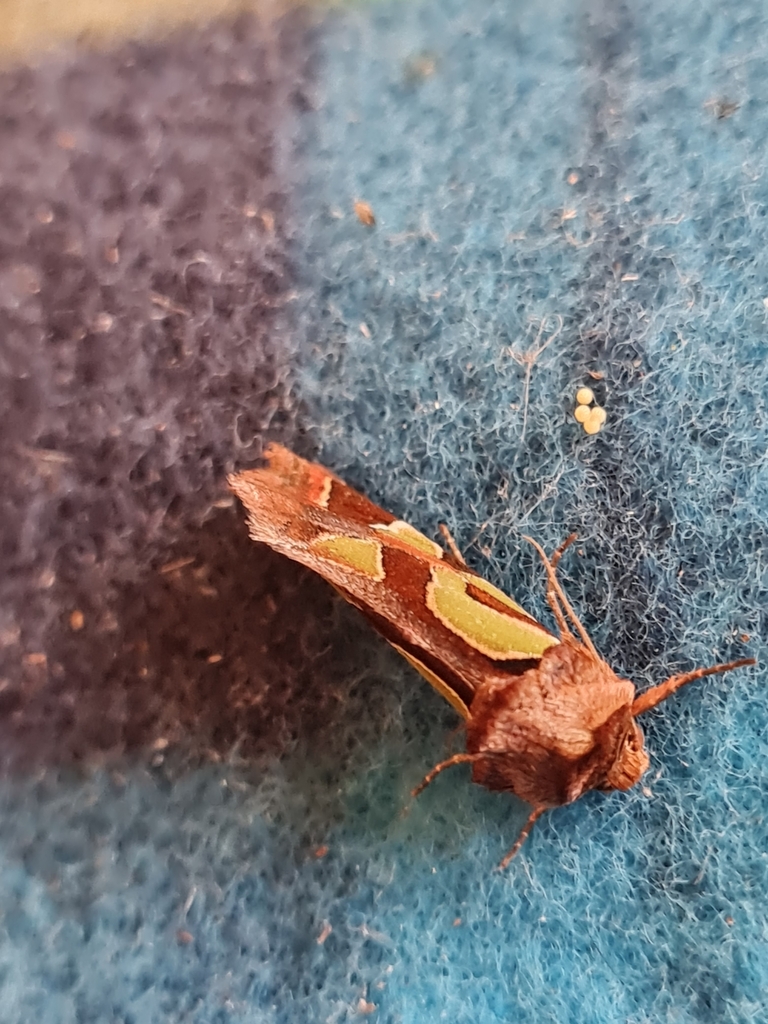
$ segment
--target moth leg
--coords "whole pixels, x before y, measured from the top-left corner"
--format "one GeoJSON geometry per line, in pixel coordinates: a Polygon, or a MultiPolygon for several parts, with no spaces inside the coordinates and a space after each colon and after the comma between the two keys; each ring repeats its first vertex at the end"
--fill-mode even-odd
{"type": "Polygon", "coordinates": [[[448,548],[453,561],[461,568],[467,568],[467,564],[460,551],[446,524],[440,522],[439,529],[441,534],[448,548]]]}
{"type": "Polygon", "coordinates": [[[535,822],[548,808],[541,806],[533,809],[522,829],[514,845],[498,865],[498,870],[504,870],[514,858],[519,851],[525,840],[528,836],[535,822]]]}
{"type": "Polygon", "coordinates": [[[412,790],[412,797],[416,797],[444,770],[454,765],[465,763],[471,763],[481,759],[487,755],[481,754],[459,753],[444,761],[435,766],[425,777],[417,787],[412,790]]]}
{"type": "Polygon", "coordinates": [[[563,554],[578,538],[577,532],[573,532],[562,542],[553,554],[550,561],[553,571],[556,571],[559,562],[563,554]]]}
{"type": "MultiPolygon", "coordinates": [[[[538,543],[531,537],[523,535],[524,539],[528,541],[535,548],[543,563],[548,577],[548,585],[547,596],[560,629],[569,637],[573,636],[565,621],[564,612],[575,626],[585,647],[598,660],[599,656],[590,637],[578,617],[575,613],[557,578],[551,561],[538,543]],[[550,589],[553,593],[550,601],[550,589]]],[[[558,549],[561,555],[567,544],[558,549]]]]}
{"type": "MultiPolygon", "coordinates": [[[[573,635],[567,623],[563,609],[559,601],[557,593],[548,574],[546,597],[548,603],[554,614],[561,635],[572,637],[573,635]]],[[[577,538],[575,531],[565,539],[555,551],[549,560],[553,574],[556,573],[558,564],[563,554],[567,549],[577,538]]]]}
{"type": "Polygon", "coordinates": [[[563,611],[561,607],[556,592],[548,581],[546,598],[555,618],[561,637],[567,637],[573,639],[573,634],[568,625],[563,611]]]}

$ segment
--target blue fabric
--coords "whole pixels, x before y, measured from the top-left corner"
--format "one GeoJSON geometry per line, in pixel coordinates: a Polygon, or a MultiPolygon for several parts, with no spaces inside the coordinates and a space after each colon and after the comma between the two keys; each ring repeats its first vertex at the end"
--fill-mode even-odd
{"type": "MultiPolygon", "coordinates": [[[[530,533],[551,549],[574,529],[581,539],[562,562],[567,592],[606,661],[642,688],[678,671],[752,653],[761,666],[692,685],[644,721],[652,766],[642,785],[625,794],[596,794],[544,816],[507,872],[494,871],[526,817],[523,804],[471,787],[465,767],[444,774],[408,811],[410,790],[433,764],[462,745],[453,711],[345,606],[317,582],[256,548],[228,570],[266,595],[252,624],[265,648],[258,670],[291,697],[267,725],[276,742],[245,753],[238,742],[207,760],[189,757],[180,727],[169,749],[130,750],[118,761],[77,771],[59,765],[6,778],[0,792],[1,1017],[7,1021],[337,1022],[366,1015],[379,1022],[737,1023],[763,1019],[768,989],[765,895],[768,885],[766,652],[768,460],[768,235],[766,13],[763,4],[647,1],[631,6],[421,0],[345,9],[322,16],[312,37],[313,77],[302,85],[297,150],[287,121],[282,146],[295,181],[291,261],[297,280],[276,335],[282,413],[231,458],[254,463],[264,437],[275,436],[317,459],[431,536],[445,520],[470,563],[548,623],[541,567],[520,534],[530,533]],[[590,438],[573,420],[575,391],[586,383],[608,412],[604,431],[590,438]],[[377,225],[366,228],[352,212],[358,198],[371,204],[377,225]]],[[[244,532],[240,511],[218,517],[215,534],[244,532]]],[[[246,670],[224,649],[224,680],[246,670]]],[[[248,401],[220,390],[219,400],[229,411],[248,401]]]]}

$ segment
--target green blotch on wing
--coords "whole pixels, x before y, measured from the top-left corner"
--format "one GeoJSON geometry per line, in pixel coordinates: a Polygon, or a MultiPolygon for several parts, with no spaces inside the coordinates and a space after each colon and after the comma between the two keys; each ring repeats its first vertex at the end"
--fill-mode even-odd
{"type": "Polygon", "coordinates": [[[312,550],[319,555],[346,566],[371,578],[382,581],[385,575],[383,567],[381,544],[373,539],[358,538],[341,535],[331,535],[316,539],[311,545],[312,550]]]}
{"type": "Polygon", "coordinates": [[[535,621],[529,613],[513,600],[492,584],[481,577],[476,577],[472,576],[470,583],[476,588],[483,591],[494,598],[501,603],[507,606],[518,613],[524,615],[535,623],[535,621]]]}
{"type": "Polygon", "coordinates": [[[386,525],[373,524],[372,529],[384,533],[389,533],[395,536],[400,540],[419,551],[425,553],[431,557],[442,558],[443,554],[442,548],[408,523],[401,520],[396,520],[386,525]]]}
{"type": "MultiPolygon", "coordinates": [[[[514,614],[507,615],[476,600],[467,593],[469,579],[447,566],[433,565],[432,579],[427,589],[427,605],[442,623],[478,651],[495,660],[512,660],[540,657],[548,648],[560,642],[524,612],[525,618],[517,618],[518,608],[508,597],[505,602],[514,614]]],[[[481,587],[476,579],[472,577],[471,584],[498,599],[499,592],[489,584],[481,587]]]]}

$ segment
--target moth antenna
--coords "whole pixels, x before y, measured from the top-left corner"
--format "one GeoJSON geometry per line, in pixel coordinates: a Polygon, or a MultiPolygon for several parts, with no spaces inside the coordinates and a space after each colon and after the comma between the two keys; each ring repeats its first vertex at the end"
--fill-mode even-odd
{"type": "MultiPolygon", "coordinates": [[[[556,576],[555,570],[543,549],[533,538],[523,534],[523,539],[529,542],[537,551],[544,565],[548,576],[549,584],[576,628],[584,644],[594,657],[599,660],[599,655],[585,628],[575,613],[556,576]]],[[[558,560],[566,548],[572,541],[570,537],[558,550],[558,560]]],[[[555,611],[555,616],[558,621],[558,626],[562,629],[559,619],[562,615],[555,611]]],[[[566,625],[566,635],[572,635],[566,625]]],[[[554,603],[550,603],[554,612],[554,603]]]]}
{"type": "Polygon", "coordinates": [[[448,768],[455,765],[465,763],[471,763],[488,757],[488,753],[483,753],[471,754],[466,752],[457,754],[435,766],[425,777],[421,783],[412,791],[412,797],[415,798],[443,771],[448,768]]]}
{"type": "Polygon", "coordinates": [[[635,717],[653,708],[667,699],[680,688],[688,683],[709,675],[717,674],[756,664],[756,658],[746,658],[706,668],[700,668],[693,671],[672,676],[664,682],[646,691],[637,697],[632,705],[632,715],[635,717]]]}
{"type": "Polygon", "coordinates": [[[516,841],[512,847],[499,864],[497,870],[501,871],[505,869],[517,854],[530,833],[535,821],[548,809],[542,805],[534,808],[520,832],[516,841]]]}

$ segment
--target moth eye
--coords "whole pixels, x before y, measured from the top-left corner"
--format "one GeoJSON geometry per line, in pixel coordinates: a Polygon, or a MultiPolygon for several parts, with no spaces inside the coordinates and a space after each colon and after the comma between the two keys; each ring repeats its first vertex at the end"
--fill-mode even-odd
{"type": "Polygon", "coordinates": [[[625,747],[633,753],[638,753],[642,746],[642,737],[635,731],[628,733],[625,739],[625,747]]]}

